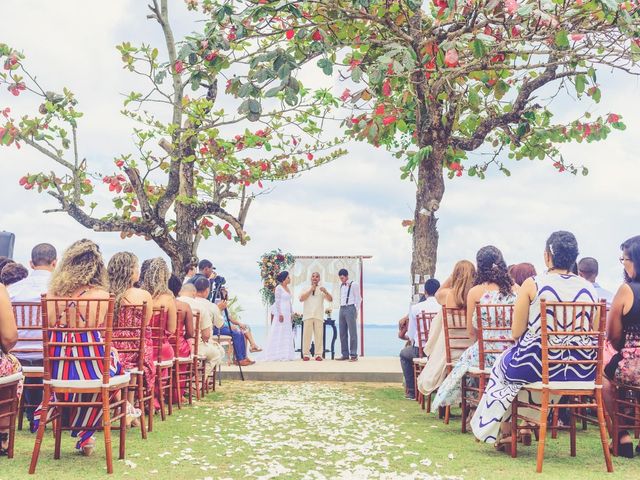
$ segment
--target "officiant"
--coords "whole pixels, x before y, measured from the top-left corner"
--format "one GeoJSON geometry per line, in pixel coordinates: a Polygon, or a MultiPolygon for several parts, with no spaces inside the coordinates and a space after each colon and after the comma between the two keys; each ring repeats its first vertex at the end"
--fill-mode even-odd
{"type": "Polygon", "coordinates": [[[300,302],[303,303],[303,323],[304,321],[302,349],[304,361],[309,361],[311,357],[311,344],[313,335],[315,345],[314,352],[316,361],[323,361],[324,344],[323,339],[324,321],[323,316],[325,311],[324,306],[325,301],[332,302],[333,298],[323,286],[320,286],[320,274],[317,272],[313,272],[311,278],[311,285],[300,297],[300,302]]]}

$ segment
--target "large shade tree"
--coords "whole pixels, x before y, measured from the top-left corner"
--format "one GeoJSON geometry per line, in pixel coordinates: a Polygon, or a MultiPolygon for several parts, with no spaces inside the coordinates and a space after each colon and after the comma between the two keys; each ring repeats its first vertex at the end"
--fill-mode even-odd
{"type": "Polygon", "coordinates": [[[602,93],[598,78],[600,68],[638,73],[634,62],[640,52],[638,5],[636,1],[600,0],[312,0],[292,2],[287,0],[226,1],[236,14],[267,18],[278,12],[282,36],[289,40],[287,51],[302,58],[317,54],[317,68],[345,82],[336,93],[350,112],[343,125],[350,136],[390,150],[403,161],[402,176],[416,182],[415,218],[405,223],[413,234],[412,274],[432,275],[435,271],[438,242],[437,215],[445,190],[445,178],[467,175],[483,178],[492,169],[499,170],[508,176],[515,160],[527,159],[543,161],[560,172],[587,173],[586,168],[561,156],[560,145],[569,142],[591,142],[605,139],[613,128],[624,129],[620,116],[612,113],[594,117],[587,113],[593,102],[600,102],[602,93]],[[585,101],[584,112],[575,118],[556,119],[563,100],[575,101],[576,97],[585,101]]]}
{"type": "MultiPolygon", "coordinates": [[[[0,146],[16,148],[26,145],[52,161],[48,171],[27,174],[19,180],[23,188],[48,192],[59,204],[50,212],[64,212],[85,227],[101,232],[119,232],[123,238],[137,234],[155,242],[170,258],[174,272],[181,273],[186,263],[196,257],[200,241],[215,233],[243,244],[250,239],[244,228],[248,210],[254,198],[269,189],[265,182],[284,180],[332,160],[344,153],[338,146],[341,140],[322,138],[322,119],[337,102],[326,90],[309,91],[293,75],[294,69],[306,59],[299,55],[295,60],[277,47],[283,36],[255,31],[257,20],[245,15],[236,27],[221,28],[217,21],[201,22],[202,30],[176,40],[170,22],[168,0],[152,0],[147,17],[157,24],[165,44],[159,46],[124,42],[117,47],[125,69],[144,80],[147,86],[126,95],[122,114],[134,122],[132,152],[114,153],[114,164],[108,167],[84,156],[78,145],[82,118],[78,100],[70,89],[48,89],[16,47],[0,43],[0,83],[4,104],[0,109],[0,146]],[[31,113],[21,112],[6,99],[25,95],[39,97],[39,109],[31,113]],[[265,60],[280,67],[274,75],[265,75],[261,65],[265,60]],[[97,189],[109,190],[111,204],[98,201],[105,195],[97,189]]],[[[208,2],[209,7],[217,9],[216,2],[208,2]]]]}

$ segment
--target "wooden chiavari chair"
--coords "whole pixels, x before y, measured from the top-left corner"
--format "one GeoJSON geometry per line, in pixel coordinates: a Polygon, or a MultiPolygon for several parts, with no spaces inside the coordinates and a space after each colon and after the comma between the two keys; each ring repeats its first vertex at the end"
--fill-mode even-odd
{"type": "Polygon", "coordinates": [[[511,327],[513,312],[513,304],[484,304],[476,303],[476,333],[478,345],[478,354],[479,362],[477,368],[470,368],[461,380],[462,416],[462,423],[461,428],[463,434],[467,432],[467,422],[471,409],[476,408],[481,399],[495,359],[505,350],[513,345],[516,341],[512,338],[511,327]]]}
{"type": "Polygon", "coordinates": [[[182,329],[185,321],[181,317],[189,313],[178,310],[177,315],[177,319],[176,329],[170,339],[170,341],[174,354],[174,360],[172,380],[173,384],[172,388],[175,396],[178,409],[182,408],[182,393],[183,387],[188,389],[188,402],[192,406],[193,386],[191,380],[193,375],[194,357],[190,354],[186,357],[180,357],[178,350],[178,340],[183,334],[182,329]]]}
{"type": "Polygon", "coordinates": [[[512,405],[511,430],[511,453],[514,459],[517,455],[517,444],[518,430],[534,428],[539,431],[536,471],[540,474],[543,464],[549,409],[568,408],[571,418],[569,429],[570,437],[570,456],[576,456],[576,418],[572,411],[590,408],[596,409],[599,425],[601,440],[607,471],[613,472],[605,421],[604,404],[602,391],[604,334],[606,303],[549,302],[541,300],[541,354],[542,376],[541,381],[522,387],[523,397],[532,398],[533,393],[541,397],[540,405],[515,398],[512,405]],[[577,381],[550,380],[552,371],[573,371],[584,370],[585,380],[577,381]],[[524,408],[540,412],[539,416],[524,414],[519,411],[524,408]],[[558,403],[551,403],[551,395],[566,398],[558,403]],[[529,424],[519,425],[520,421],[524,421],[529,424]],[[593,370],[593,375],[588,375],[588,370],[593,370]]]}
{"type": "MultiPolygon", "coordinates": [[[[443,329],[445,337],[446,367],[446,375],[448,375],[452,370],[456,360],[472,343],[467,333],[466,308],[447,308],[446,305],[443,309],[443,329]]],[[[448,425],[450,417],[450,406],[444,406],[444,423],[448,425]]]]}
{"type": "Polygon", "coordinates": [[[436,314],[437,313],[428,313],[423,311],[416,315],[416,333],[418,352],[418,357],[413,359],[413,371],[416,399],[421,405],[422,409],[425,409],[425,402],[426,405],[427,413],[430,412],[431,394],[426,401],[424,395],[417,389],[417,379],[427,361],[427,358],[424,353],[424,348],[426,345],[431,327],[431,323],[436,314]]]}
{"type": "Polygon", "coordinates": [[[119,421],[120,439],[119,446],[119,459],[125,458],[126,420],[126,394],[131,376],[127,373],[115,376],[110,375],[114,295],[107,299],[73,298],[56,298],[42,295],[44,371],[44,394],[37,433],[29,470],[30,475],[35,472],[46,425],[53,422],[55,444],[54,459],[60,459],[61,430],[103,430],[105,444],[107,473],[113,473],[111,429],[113,422],[119,421]],[[101,424],[79,426],[63,424],[62,410],[69,409],[75,414],[82,408],[101,409],[101,424]],[[82,372],[92,370],[100,373],[98,379],[64,379],[65,372],[71,371],[82,372]],[[90,318],[99,319],[104,313],[104,324],[89,327],[85,326],[90,318]]]}
{"type": "Polygon", "coordinates": [[[42,327],[41,302],[13,302],[12,306],[18,329],[18,342],[12,352],[19,360],[24,359],[33,359],[38,365],[31,366],[23,365],[22,369],[25,380],[23,394],[20,399],[18,418],[18,429],[22,431],[24,413],[27,408],[35,409],[40,404],[28,404],[25,395],[25,391],[38,390],[43,391],[42,380],[44,376],[44,368],[42,365],[43,354],[42,339],[42,327]],[[35,380],[35,383],[27,383],[27,379],[35,380]],[[41,362],[37,362],[38,358],[41,362]]]}
{"type": "Polygon", "coordinates": [[[164,342],[172,336],[167,334],[168,313],[162,306],[161,308],[154,308],[152,318],[149,327],[154,350],[155,365],[156,369],[155,382],[155,397],[158,401],[162,421],[165,421],[167,414],[172,416],[172,408],[173,404],[172,393],[173,384],[172,379],[172,373],[174,362],[174,358],[162,360],[162,353],[164,342]],[[165,409],[165,402],[167,408],[165,409]]]}
{"type": "Polygon", "coordinates": [[[0,377],[0,419],[8,419],[9,425],[9,433],[7,457],[10,459],[14,457],[14,450],[16,423],[16,418],[18,414],[19,406],[18,394],[17,392],[19,383],[23,378],[23,374],[20,372],[8,376],[0,377]]]}

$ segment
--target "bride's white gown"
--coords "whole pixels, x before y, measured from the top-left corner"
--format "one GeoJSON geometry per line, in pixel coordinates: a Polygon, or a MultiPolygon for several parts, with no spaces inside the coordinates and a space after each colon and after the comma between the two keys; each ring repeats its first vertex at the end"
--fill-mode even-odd
{"type": "Polygon", "coordinates": [[[286,291],[281,285],[277,285],[275,292],[275,302],[272,309],[274,316],[272,321],[266,346],[259,360],[264,361],[291,361],[296,359],[296,355],[294,347],[294,335],[292,327],[292,309],[291,294],[286,291]],[[284,322],[279,321],[280,315],[284,316],[284,322]]]}

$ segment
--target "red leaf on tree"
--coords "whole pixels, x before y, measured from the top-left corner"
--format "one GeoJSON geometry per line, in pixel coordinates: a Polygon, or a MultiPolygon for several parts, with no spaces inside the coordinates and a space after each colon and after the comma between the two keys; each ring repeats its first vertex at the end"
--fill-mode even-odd
{"type": "Polygon", "coordinates": [[[383,125],[386,126],[387,126],[393,123],[397,120],[396,116],[390,115],[392,116],[388,116],[383,119],[383,125]]]}
{"type": "Polygon", "coordinates": [[[218,55],[218,53],[217,51],[213,51],[206,55],[205,60],[210,61],[214,60],[218,55]]]}
{"type": "Polygon", "coordinates": [[[508,13],[514,15],[517,11],[519,6],[517,0],[505,0],[505,6],[508,13]]]}
{"type": "Polygon", "coordinates": [[[319,30],[315,30],[312,35],[312,39],[319,42],[323,40],[323,36],[321,32],[319,30]]]}
{"type": "Polygon", "coordinates": [[[446,52],[445,57],[445,65],[450,68],[457,66],[459,62],[459,59],[457,51],[455,49],[451,49],[446,52]]]}
{"type": "Polygon", "coordinates": [[[174,65],[174,69],[176,73],[180,74],[185,68],[183,62],[179,60],[177,60],[174,65]]]}
{"type": "Polygon", "coordinates": [[[384,104],[380,104],[376,107],[375,112],[375,114],[378,115],[383,115],[385,112],[385,108],[384,104]]]}
{"type": "Polygon", "coordinates": [[[385,79],[385,80],[382,87],[382,91],[383,95],[387,97],[391,96],[391,88],[390,81],[389,79],[385,79]]]}
{"type": "Polygon", "coordinates": [[[348,88],[344,90],[340,98],[341,98],[342,102],[343,101],[349,100],[347,99],[350,98],[351,94],[350,89],[349,90],[348,88]]]}
{"type": "Polygon", "coordinates": [[[314,157],[312,153],[308,152],[310,153],[307,153],[307,156],[308,160],[311,160],[309,161],[313,160],[314,157]]]}
{"type": "Polygon", "coordinates": [[[286,35],[285,33],[287,39],[290,40],[295,36],[295,31],[294,29],[290,29],[286,31],[286,35]]]}
{"type": "Polygon", "coordinates": [[[607,122],[612,123],[616,123],[620,121],[620,119],[619,115],[612,113],[610,114],[609,114],[607,118],[607,122]]]}

